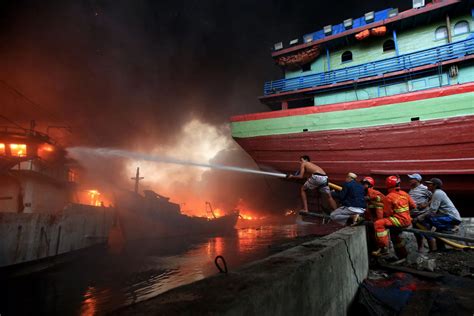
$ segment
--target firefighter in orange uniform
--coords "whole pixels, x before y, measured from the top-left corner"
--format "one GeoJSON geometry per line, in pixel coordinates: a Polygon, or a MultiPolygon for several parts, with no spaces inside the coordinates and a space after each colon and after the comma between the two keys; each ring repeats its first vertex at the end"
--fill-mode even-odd
{"type": "Polygon", "coordinates": [[[375,239],[375,232],[373,223],[379,219],[383,219],[384,202],[385,196],[380,192],[374,189],[375,183],[374,179],[371,177],[365,177],[362,181],[365,191],[365,198],[367,202],[367,206],[366,210],[364,214],[364,219],[371,225],[366,225],[368,240],[368,245],[370,250],[374,250],[378,249],[377,241],[375,239]]]}
{"type": "Polygon", "coordinates": [[[367,206],[366,210],[364,214],[364,218],[369,221],[373,221],[374,222],[379,219],[383,219],[384,201],[385,196],[380,192],[374,189],[375,183],[374,179],[371,177],[365,177],[362,181],[366,194],[367,206]]]}
{"type": "MultiPolygon", "coordinates": [[[[412,220],[410,214],[410,210],[416,208],[416,204],[408,194],[400,189],[400,179],[396,176],[390,176],[386,178],[386,185],[388,193],[384,200],[384,218],[376,220],[374,224],[378,246],[381,247],[372,254],[378,256],[388,254],[388,249],[389,243],[388,234],[389,232],[387,228],[392,227],[407,227],[411,225],[412,220]]],[[[391,237],[395,250],[396,255],[400,259],[405,258],[407,254],[403,241],[400,235],[402,233],[391,231],[391,237]]]]}

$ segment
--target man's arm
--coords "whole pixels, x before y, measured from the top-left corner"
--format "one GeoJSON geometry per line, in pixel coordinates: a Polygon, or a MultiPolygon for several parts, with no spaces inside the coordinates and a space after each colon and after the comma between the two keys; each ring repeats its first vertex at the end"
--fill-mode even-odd
{"type": "Polygon", "coordinates": [[[430,208],[430,212],[432,212],[434,213],[438,211],[441,203],[441,199],[439,195],[440,194],[433,194],[429,208],[430,208]]]}
{"type": "Polygon", "coordinates": [[[393,212],[392,204],[391,200],[387,195],[384,199],[384,209],[383,213],[385,218],[386,214],[392,214],[393,212]]]}
{"type": "Polygon", "coordinates": [[[348,183],[344,183],[342,187],[342,190],[338,192],[339,191],[332,192],[332,197],[338,199],[339,201],[343,201],[346,197],[348,192],[348,183]]]}
{"type": "Polygon", "coordinates": [[[424,220],[425,218],[430,216],[436,213],[438,210],[440,206],[441,202],[439,195],[435,194],[433,194],[432,197],[429,207],[428,211],[421,215],[416,219],[420,220],[424,220]]]}
{"type": "Polygon", "coordinates": [[[417,206],[415,202],[410,195],[407,194],[407,196],[409,204],[409,209],[412,210],[417,208],[417,206]]]}
{"type": "Polygon", "coordinates": [[[303,162],[301,165],[299,174],[295,176],[296,175],[288,175],[287,179],[303,179],[305,174],[305,165],[303,162]]]}

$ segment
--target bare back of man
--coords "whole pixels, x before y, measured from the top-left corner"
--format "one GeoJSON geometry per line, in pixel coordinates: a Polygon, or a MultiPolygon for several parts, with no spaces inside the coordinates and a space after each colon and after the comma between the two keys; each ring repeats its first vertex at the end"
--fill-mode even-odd
{"type": "Polygon", "coordinates": [[[308,161],[305,161],[301,163],[301,168],[300,172],[309,176],[313,174],[327,175],[326,174],[326,173],[322,168],[317,165],[313,163],[308,161]]]}
{"type": "Polygon", "coordinates": [[[300,171],[298,175],[289,175],[288,178],[291,179],[301,179],[308,178],[304,184],[301,188],[301,194],[303,205],[304,211],[308,212],[307,194],[306,193],[307,190],[313,190],[317,189],[321,195],[325,198],[328,203],[330,208],[334,209],[337,207],[336,202],[332,199],[328,185],[328,178],[325,171],[317,165],[311,162],[309,156],[301,156],[300,159],[300,171]]]}

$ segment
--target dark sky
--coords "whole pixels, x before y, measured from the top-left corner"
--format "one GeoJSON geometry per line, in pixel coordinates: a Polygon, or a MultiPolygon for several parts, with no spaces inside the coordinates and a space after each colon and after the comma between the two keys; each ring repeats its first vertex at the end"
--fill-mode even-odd
{"type": "Polygon", "coordinates": [[[335,24],[349,17],[357,17],[368,11],[398,6],[406,9],[412,1],[375,0],[371,1],[342,1],[242,0],[238,1],[178,0],[166,1],[120,0],[79,0],[37,1],[14,0],[0,2],[0,79],[19,90],[35,102],[33,106],[4,86],[0,84],[0,113],[23,123],[35,118],[39,123],[48,122],[73,125],[77,142],[101,146],[120,146],[133,139],[151,136],[155,142],[171,142],[180,126],[192,117],[218,124],[225,122],[230,115],[268,110],[256,100],[261,93],[264,81],[282,76],[270,56],[270,48],[275,42],[288,40],[319,29],[326,24],[335,24]]]}

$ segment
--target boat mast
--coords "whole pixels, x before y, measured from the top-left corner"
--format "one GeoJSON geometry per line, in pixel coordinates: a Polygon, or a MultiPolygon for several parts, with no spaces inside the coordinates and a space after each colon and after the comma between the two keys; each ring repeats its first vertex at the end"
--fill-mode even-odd
{"type": "Polygon", "coordinates": [[[141,168],[137,167],[136,172],[136,176],[131,178],[133,180],[135,180],[135,185],[134,192],[138,194],[139,181],[144,179],[144,177],[140,177],[140,169],[141,168]]]}
{"type": "Polygon", "coordinates": [[[210,211],[214,218],[215,219],[217,218],[213,210],[212,206],[210,202],[206,201],[206,210],[209,205],[209,207],[210,211]]]}

